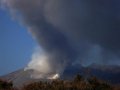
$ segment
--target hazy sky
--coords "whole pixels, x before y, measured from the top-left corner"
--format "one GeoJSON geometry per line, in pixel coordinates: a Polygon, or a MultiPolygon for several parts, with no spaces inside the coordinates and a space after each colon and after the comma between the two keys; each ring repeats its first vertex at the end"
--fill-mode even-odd
{"type": "Polygon", "coordinates": [[[23,67],[30,61],[31,53],[32,55],[33,48],[35,44],[32,38],[25,28],[21,25],[15,21],[13,20],[12,19],[8,12],[1,10],[0,11],[0,75],[5,74],[23,67]]]}

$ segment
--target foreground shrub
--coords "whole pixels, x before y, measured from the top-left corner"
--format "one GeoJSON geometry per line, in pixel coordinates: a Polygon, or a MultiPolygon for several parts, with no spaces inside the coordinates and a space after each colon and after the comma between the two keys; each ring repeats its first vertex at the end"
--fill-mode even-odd
{"type": "Polygon", "coordinates": [[[100,81],[96,78],[94,77],[90,78],[86,81],[81,75],[77,75],[74,79],[70,81],[71,80],[54,80],[50,82],[35,82],[24,86],[22,90],[113,90],[112,86],[111,86],[108,84],[104,82],[100,81]]]}
{"type": "Polygon", "coordinates": [[[0,80],[0,90],[15,90],[13,87],[13,83],[12,82],[8,82],[4,80],[0,80]]]}

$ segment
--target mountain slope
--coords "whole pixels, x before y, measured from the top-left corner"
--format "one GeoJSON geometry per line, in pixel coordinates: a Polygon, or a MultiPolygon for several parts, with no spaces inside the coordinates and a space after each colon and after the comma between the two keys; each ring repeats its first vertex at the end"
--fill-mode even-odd
{"type": "MultiPolygon", "coordinates": [[[[114,66],[102,66],[96,65],[92,65],[87,67],[78,66],[80,67],[76,66],[72,66],[68,68],[66,68],[63,74],[62,76],[61,74],[61,78],[64,79],[70,79],[74,77],[75,75],[79,73],[86,77],[91,76],[96,76],[96,77],[109,82],[115,84],[116,84],[120,83],[120,67],[116,66],[112,67],[114,66]]],[[[44,80],[46,79],[35,79],[31,78],[31,74],[33,73],[33,70],[24,71],[24,69],[20,69],[20,70],[14,72],[6,75],[5,76],[1,76],[0,78],[3,79],[10,81],[13,81],[13,83],[15,87],[19,87],[24,86],[22,85],[35,81],[44,80]]]]}
{"type": "Polygon", "coordinates": [[[19,69],[21,70],[18,70],[9,74],[5,75],[6,76],[1,76],[0,78],[3,79],[7,80],[8,81],[12,81],[15,87],[20,87],[29,82],[33,81],[34,80],[35,82],[35,79],[33,79],[31,78],[32,70],[24,71],[24,69],[19,69]]]}

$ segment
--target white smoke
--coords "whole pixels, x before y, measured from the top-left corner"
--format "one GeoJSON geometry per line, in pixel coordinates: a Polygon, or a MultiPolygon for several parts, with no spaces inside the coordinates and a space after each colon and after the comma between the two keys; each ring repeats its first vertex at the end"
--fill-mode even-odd
{"type": "Polygon", "coordinates": [[[35,50],[32,56],[31,60],[27,66],[24,70],[26,71],[27,70],[33,70],[33,73],[31,74],[31,78],[37,78],[35,79],[42,78],[51,79],[55,79],[59,78],[61,73],[62,73],[64,69],[64,64],[62,67],[61,64],[55,64],[58,65],[59,68],[54,68],[53,63],[57,63],[55,62],[50,62],[51,55],[50,55],[46,53],[43,52],[45,51],[43,51],[38,47],[36,48],[35,49],[35,50]]]}
{"type": "Polygon", "coordinates": [[[51,77],[48,77],[48,79],[53,79],[51,80],[58,79],[60,77],[59,74],[56,74],[51,77]]]}

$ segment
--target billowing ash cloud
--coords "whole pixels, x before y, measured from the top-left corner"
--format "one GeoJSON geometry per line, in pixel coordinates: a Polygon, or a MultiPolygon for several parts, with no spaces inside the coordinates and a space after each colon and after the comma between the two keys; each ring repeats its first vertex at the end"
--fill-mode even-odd
{"type": "Polygon", "coordinates": [[[42,51],[37,53],[29,64],[27,68],[29,69],[33,69],[43,74],[40,75],[44,76],[50,73],[54,74],[57,73],[61,74],[64,70],[65,67],[69,67],[69,65],[73,65],[77,63],[83,64],[84,65],[88,65],[92,63],[107,64],[119,64],[120,66],[120,56],[119,58],[120,52],[120,1],[118,0],[1,0],[1,5],[4,6],[9,9],[12,14],[13,12],[16,17],[27,27],[42,49],[42,51]]]}

